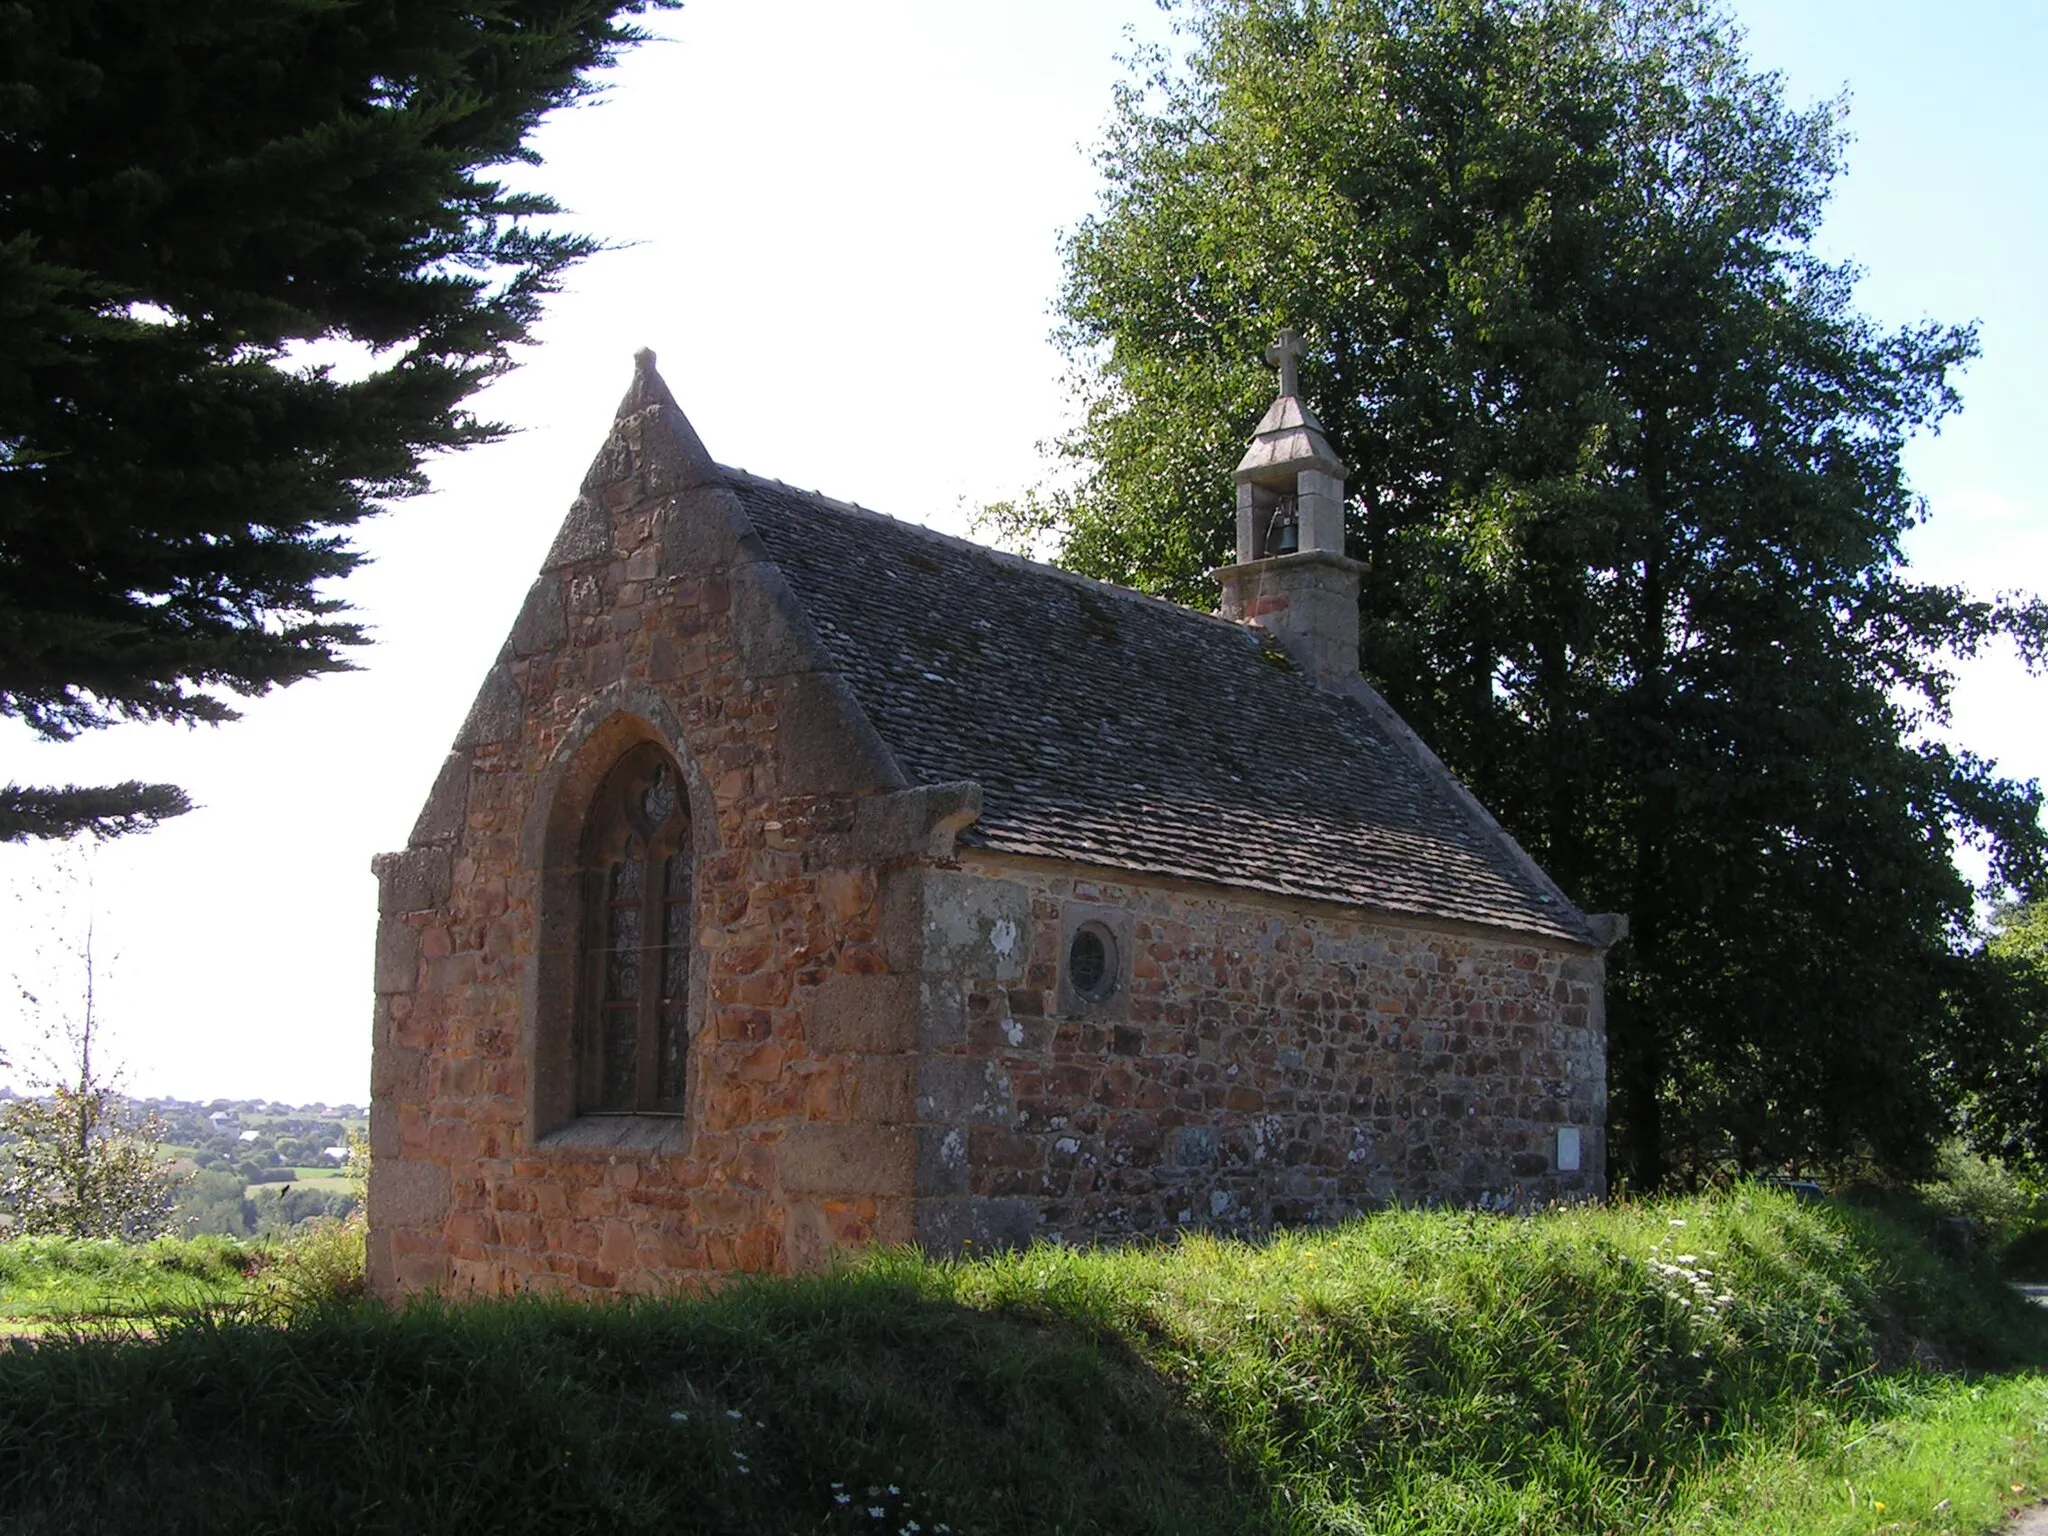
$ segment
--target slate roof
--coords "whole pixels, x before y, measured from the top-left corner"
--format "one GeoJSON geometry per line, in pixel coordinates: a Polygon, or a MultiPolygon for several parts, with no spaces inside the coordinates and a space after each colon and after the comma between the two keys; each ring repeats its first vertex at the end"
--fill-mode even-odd
{"type": "Polygon", "coordinates": [[[1591,943],[1584,918],[1461,798],[1446,776],[1357,702],[1318,688],[1252,629],[736,471],[722,471],[880,735],[916,782],[977,781],[984,808],[961,842],[1017,852],[1591,943]]]}

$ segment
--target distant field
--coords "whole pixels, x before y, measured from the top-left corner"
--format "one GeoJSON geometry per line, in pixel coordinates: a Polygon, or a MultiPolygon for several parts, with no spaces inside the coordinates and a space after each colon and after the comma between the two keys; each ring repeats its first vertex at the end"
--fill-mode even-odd
{"type": "Polygon", "coordinates": [[[245,1191],[246,1196],[252,1198],[261,1191],[292,1187],[313,1189],[325,1193],[353,1193],[353,1187],[346,1169],[329,1166],[302,1166],[290,1170],[298,1176],[290,1184],[277,1182],[248,1184],[245,1191]]]}

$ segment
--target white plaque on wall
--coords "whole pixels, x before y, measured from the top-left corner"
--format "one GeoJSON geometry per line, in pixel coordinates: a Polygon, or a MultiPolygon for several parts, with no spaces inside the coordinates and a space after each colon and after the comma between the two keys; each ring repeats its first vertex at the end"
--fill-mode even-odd
{"type": "Polygon", "coordinates": [[[1578,1172],[1581,1167],[1581,1133],[1579,1128],[1572,1126],[1558,1127],[1556,1139],[1556,1166],[1559,1172],[1578,1172]]]}

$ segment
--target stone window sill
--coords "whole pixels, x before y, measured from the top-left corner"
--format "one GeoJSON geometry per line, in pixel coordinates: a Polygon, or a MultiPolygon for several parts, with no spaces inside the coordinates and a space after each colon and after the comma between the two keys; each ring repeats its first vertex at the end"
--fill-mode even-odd
{"type": "Polygon", "coordinates": [[[597,1115],[580,1117],[538,1139],[537,1150],[545,1151],[604,1153],[626,1152],[638,1155],[684,1155],[689,1151],[694,1133],[685,1117],[672,1115],[597,1115]]]}

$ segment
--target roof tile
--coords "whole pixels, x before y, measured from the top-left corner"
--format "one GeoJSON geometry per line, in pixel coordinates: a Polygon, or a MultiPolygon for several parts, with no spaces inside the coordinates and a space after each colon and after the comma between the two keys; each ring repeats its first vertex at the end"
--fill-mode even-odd
{"type": "Polygon", "coordinates": [[[1445,774],[1394,738],[1363,704],[1319,688],[1255,630],[735,471],[723,473],[879,733],[911,776],[924,784],[973,779],[983,787],[982,815],[961,840],[1001,851],[1050,857],[1589,943],[1585,919],[1533,873],[1507,838],[1466,807],[1445,774]]]}

